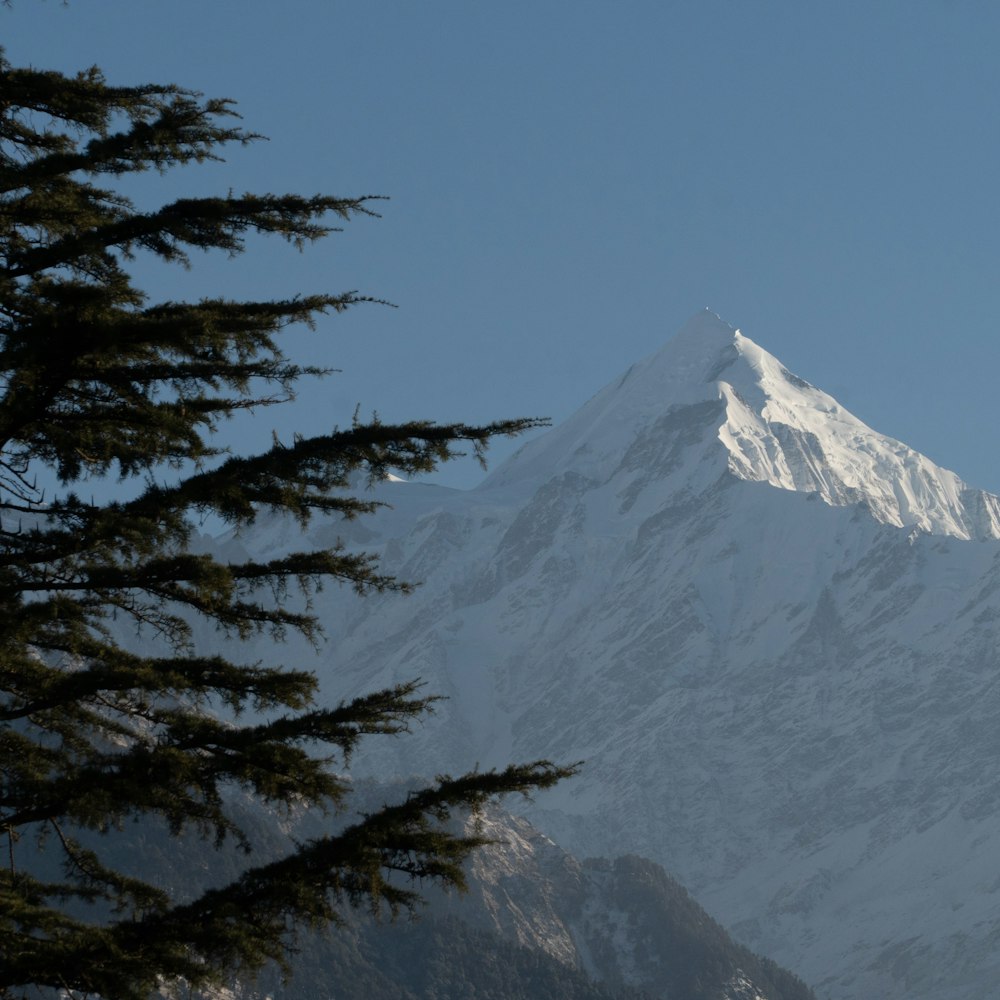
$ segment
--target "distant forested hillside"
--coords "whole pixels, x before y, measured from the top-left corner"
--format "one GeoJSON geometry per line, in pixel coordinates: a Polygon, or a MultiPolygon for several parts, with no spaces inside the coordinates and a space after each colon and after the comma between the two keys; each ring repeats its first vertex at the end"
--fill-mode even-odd
{"type": "MultiPolygon", "coordinates": [[[[495,842],[482,849],[468,866],[469,892],[462,894],[430,893],[427,907],[394,921],[363,911],[347,911],[341,927],[299,935],[289,978],[272,967],[256,981],[233,985],[239,1000],[518,1000],[816,1000],[812,991],[790,972],[738,945],[661,866],[636,856],[580,862],[521,819],[497,808],[484,815],[482,831],[495,842]]],[[[142,865],[183,897],[188,882],[215,860],[204,844],[182,842],[147,824],[136,824],[128,833],[129,863],[142,865]]],[[[280,820],[246,800],[237,808],[259,851],[278,854],[286,837],[309,839],[329,820],[308,812],[280,820]]],[[[363,783],[355,790],[358,802],[382,803],[404,788],[363,783]]],[[[216,873],[220,880],[233,878],[236,869],[216,873]]]]}

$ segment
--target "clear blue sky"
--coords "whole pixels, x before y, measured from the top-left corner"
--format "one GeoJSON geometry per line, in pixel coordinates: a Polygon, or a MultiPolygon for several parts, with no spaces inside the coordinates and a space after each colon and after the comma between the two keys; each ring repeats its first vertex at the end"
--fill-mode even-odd
{"type": "MultiPolygon", "coordinates": [[[[172,82],[238,100],[246,125],[272,141],[232,152],[228,162],[149,182],[155,197],[233,189],[390,195],[381,222],[353,222],[346,232],[301,254],[267,242],[236,262],[197,258],[192,273],[156,273],[148,281],[160,296],[287,293],[354,288],[392,300],[400,309],[367,308],[326,322],[294,347],[344,373],[304,393],[293,411],[265,413],[237,444],[266,443],[273,423],[312,432],[349,419],[356,403],[385,417],[483,420],[520,414],[563,418],[634,361],[658,349],[695,310],[707,305],[879,430],[904,440],[976,485],[1000,492],[998,401],[1000,282],[1000,3],[914,0],[757,2],[706,0],[542,0],[489,3],[472,0],[240,0],[19,0],[0,12],[0,34],[11,62],[68,70],[99,64],[113,83],[172,82]]],[[[476,479],[473,469],[455,469],[438,478],[463,486],[476,479]]]]}

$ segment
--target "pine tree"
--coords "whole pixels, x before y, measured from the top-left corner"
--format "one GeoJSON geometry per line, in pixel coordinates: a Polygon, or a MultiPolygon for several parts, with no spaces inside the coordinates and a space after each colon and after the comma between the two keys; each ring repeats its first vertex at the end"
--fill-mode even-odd
{"type": "Polygon", "coordinates": [[[419,474],[470,446],[479,456],[492,436],[517,434],[537,422],[517,419],[482,426],[363,422],[245,456],[228,453],[219,437],[220,421],[237,411],[290,399],[300,378],[324,373],[287,359],[279,346],[282,331],[363,302],[355,292],[255,301],[150,302],[129,271],[137,253],[184,265],[192,248],[238,255],[250,234],[274,234],[303,247],[358,214],[372,214],[372,199],[235,194],[177,200],[141,211],[120,190],[126,176],[219,158],[225,144],[252,142],[230,104],[172,86],[111,87],[96,69],[72,77],[0,63],[0,827],[8,848],[0,874],[0,997],[53,994],[139,1000],[159,988],[204,986],[284,957],[295,925],[334,922],[350,904],[397,910],[417,902],[420,878],[461,886],[461,862],[482,840],[446,823],[451,814],[507,792],[531,792],[571,772],[544,762],[443,779],[277,859],[253,860],[230,882],[183,899],[114,866],[116,835],[128,820],[162,822],[176,836],[208,838],[222,852],[250,846],[228,802],[235,789],[276,807],[344,808],[349,790],[342,767],[364,736],[402,733],[431,701],[412,683],[330,707],[319,706],[312,674],[199,653],[190,623],[205,619],[238,638],[297,630],[315,639],[318,625],[309,615],[260,596],[337,579],[364,593],[406,587],[380,572],[372,557],[334,549],[233,566],[192,550],[193,523],[201,515],[241,528],[263,513],[353,517],[373,511],[371,500],[348,492],[359,473],[377,482],[391,468],[419,474]],[[169,640],[168,652],[153,656],[125,649],[115,637],[118,620],[131,618],[169,640]],[[105,504],[82,498],[83,484],[103,477],[136,487],[105,504]]]}

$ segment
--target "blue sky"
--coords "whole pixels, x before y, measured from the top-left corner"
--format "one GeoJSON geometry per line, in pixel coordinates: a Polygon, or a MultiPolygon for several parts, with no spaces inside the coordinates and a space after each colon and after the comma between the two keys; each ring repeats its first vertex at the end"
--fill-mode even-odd
{"type": "MultiPolygon", "coordinates": [[[[379,222],[363,220],[301,255],[279,243],[262,241],[236,262],[197,257],[192,272],[154,271],[146,279],[155,296],[252,295],[354,289],[393,300],[398,310],[367,306],[292,339],[295,354],[343,372],[303,391],[295,406],[235,430],[240,449],[268,443],[271,429],[317,431],[349,420],[356,405],[391,419],[483,420],[520,415],[566,416],[631,363],[657,350],[696,311],[706,305],[879,430],[900,438],[978,486],[1000,491],[997,373],[1000,363],[1000,126],[1000,3],[907,0],[813,2],[510,0],[504,4],[457,0],[307,0],[220,2],[209,0],[19,0],[0,12],[0,34],[11,62],[70,70],[98,64],[114,83],[171,82],[237,100],[247,127],[271,138],[213,164],[145,182],[151,197],[234,190],[388,194],[379,222]]],[[[436,478],[459,486],[476,481],[475,469],[455,466],[436,478]]]]}

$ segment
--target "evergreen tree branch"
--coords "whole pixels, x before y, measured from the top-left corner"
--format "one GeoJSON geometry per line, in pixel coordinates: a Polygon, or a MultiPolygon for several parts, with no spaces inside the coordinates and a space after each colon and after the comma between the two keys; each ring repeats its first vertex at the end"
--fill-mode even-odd
{"type": "Polygon", "coordinates": [[[315,641],[320,631],[309,598],[328,579],[369,591],[407,590],[409,585],[380,572],[374,557],[334,547],[233,563],[192,548],[195,517],[208,515],[243,529],[263,512],[307,522],[314,514],[351,518],[376,511],[379,502],[358,492],[396,470],[419,475],[469,448],[481,461],[489,440],[540,426],[534,418],[482,424],[372,421],[274,446],[257,455],[232,455],[217,432],[227,415],[292,399],[299,380],[328,373],[284,357],[277,335],[374,299],[351,292],[269,300],[150,303],[129,269],[140,250],[162,262],[188,264],[192,248],[240,255],[250,234],[273,234],[301,247],[372,211],[373,198],[260,194],[184,199],[143,212],[116,186],[124,175],[220,158],[222,148],[260,138],[240,127],[232,103],[173,86],[112,87],[95,68],[74,76],[10,66],[0,54],[0,829],[7,834],[9,865],[0,874],[0,995],[48,987],[69,995],[141,1000],[163,985],[203,986],[285,955],[294,925],[338,921],[344,906],[399,909],[417,904],[420,879],[461,887],[463,860],[484,838],[448,826],[449,817],[498,795],[544,788],[574,771],[543,762],[435,782],[341,830],[334,829],[273,861],[257,859],[228,885],[199,886],[184,899],[114,860],[119,825],[131,818],[250,853],[253,846],[231,798],[239,792],[282,809],[343,810],[351,790],[344,769],[368,738],[403,734],[435,702],[413,682],[329,705],[319,704],[314,673],[202,653],[193,623],[212,623],[240,639],[264,629],[279,639],[290,628],[315,641]],[[73,490],[84,478],[111,475],[143,489],[131,499],[85,503],[73,490]],[[127,616],[145,639],[166,640],[168,656],[124,649],[120,623],[127,616]]]}
{"type": "Polygon", "coordinates": [[[365,198],[347,199],[319,195],[308,198],[296,195],[264,196],[246,194],[240,197],[210,197],[177,200],[151,213],[128,212],[58,238],[50,244],[26,249],[11,256],[3,273],[7,281],[34,276],[54,268],[77,265],[79,261],[95,260],[111,249],[130,257],[137,250],[146,250],[169,262],[190,263],[184,247],[222,250],[232,255],[243,252],[247,232],[280,235],[298,248],[339,230],[313,220],[332,212],[344,219],[357,214],[376,215],[365,204],[365,198]]]}

